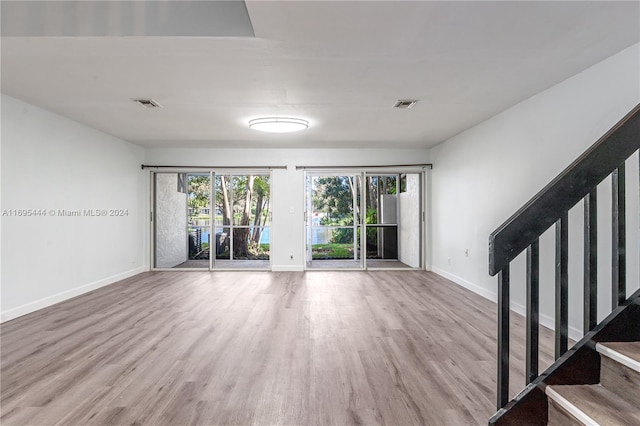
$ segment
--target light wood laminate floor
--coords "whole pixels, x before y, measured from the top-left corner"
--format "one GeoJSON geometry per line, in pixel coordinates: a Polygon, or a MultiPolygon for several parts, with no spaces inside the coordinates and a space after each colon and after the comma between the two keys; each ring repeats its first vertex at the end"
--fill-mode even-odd
{"type": "MultiPolygon", "coordinates": [[[[143,424],[147,425],[232,424],[344,425],[348,424],[435,425],[485,424],[495,409],[496,306],[492,303],[432,273],[421,271],[340,272],[336,271],[288,272],[153,272],[145,273],[1,325],[1,425],[42,425],[143,424]]],[[[514,313],[512,327],[512,395],[523,387],[523,319],[514,313]]],[[[551,362],[552,335],[543,329],[543,369],[551,362]]]]}

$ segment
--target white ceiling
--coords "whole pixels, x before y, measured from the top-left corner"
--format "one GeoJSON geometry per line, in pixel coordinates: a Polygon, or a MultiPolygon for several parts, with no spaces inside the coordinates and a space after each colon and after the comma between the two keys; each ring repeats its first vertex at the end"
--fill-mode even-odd
{"type": "Polygon", "coordinates": [[[640,1],[602,1],[462,2],[454,1],[246,1],[246,8],[256,37],[115,36],[46,37],[2,36],[2,92],[143,146],[202,147],[291,147],[412,148],[432,146],[640,41],[640,1]],[[309,119],[311,128],[303,132],[280,135],[260,133],[247,128],[248,119],[276,114],[309,119]],[[407,110],[391,109],[396,100],[405,98],[419,99],[417,106],[407,110]],[[152,98],[163,106],[159,109],[146,109],[132,102],[131,98],[152,98]]]}

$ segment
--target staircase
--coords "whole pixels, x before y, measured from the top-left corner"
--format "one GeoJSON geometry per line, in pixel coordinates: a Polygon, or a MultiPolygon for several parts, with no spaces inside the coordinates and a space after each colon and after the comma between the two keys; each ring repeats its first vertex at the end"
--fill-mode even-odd
{"type": "MultiPolygon", "coordinates": [[[[597,355],[594,365],[581,367],[599,371],[599,383],[585,384],[559,384],[547,385],[544,390],[548,403],[548,425],[640,425],[640,341],[637,336],[630,336],[636,340],[630,341],[598,341],[598,336],[604,336],[607,330],[597,333],[586,342],[589,350],[597,355]]],[[[608,331],[609,338],[615,338],[612,328],[626,326],[635,328],[637,334],[640,327],[640,305],[635,304],[635,309],[631,304],[625,319],[614,320],[608,331]]],[[[580,373],[579,368],[574,373],[580,373]]]]}
{"type": "Polygon", "coordinates": [[[605,342],[596,344],[596,350],[600,355],[601,370],[599,384],[585,385],[555,385],[546,387],[545,392],[549,402],[548,425],[571,425],[575,424],[590,425],[640,424],[640,342],[605,342]]]}
{"type": "Polygon", "coordinates": [[[580,157],[493,233],[490,237],[489,252],[490,275],[498,275],[498,328],[497,411],[489,421],[489,425],[640,425],[640,289],[628,296],[626,274],[627,261],[638,263],[640,259],[627,259],[626,203],[625,196],[626,162],[638,180],[639,164],[631,164],[629,158],[640,149],[640,105],[638,105],[580,157]],[[509,401],[510,263],[526,250],[526,349],[525,372],[527,387],[509,401]],[[540,272],[539,257],[541,235],[555,225],[555,363],[542,373],[538,372],[539,349],[538,336],[540,272]],[[568,211],[582,201],[584,208],[583,337],[574,347],[568,348],[568,259],[570,254],[568,240],[568,211]],[[598,250],[597,187],[607,177],[611,177],[611,311],[604,320],[597,322],[598,292],[598,250]]]}

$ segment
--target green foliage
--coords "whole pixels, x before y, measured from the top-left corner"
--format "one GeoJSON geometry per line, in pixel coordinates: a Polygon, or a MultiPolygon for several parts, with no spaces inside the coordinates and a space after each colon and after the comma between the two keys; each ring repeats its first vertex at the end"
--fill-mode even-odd
{"type": "MultiPolygon", "coordinates": [[[[313,178],[312,198],[313,210],[320,214],[320,225],[329,226],[353,226],[354,220],[359,221],[359,209],[360,197],[358,187],[359,180],[352,176],[325,176],[313,178]],[[354,215],[354,198],[356,202],[354,215]]],[[[377,224],[379,219],[378,214],[378,202],[379,194],[397,194],[397,175],[383,176],[371,176],[366,179],[365,192],[367,208],[365,218],[365,224],[377,224]]],[[[354,238],[353,228],[342,228],[332,230],[331,244],[353,244],[354,238]]],[[[376,229],[369,229],[366,234],[373,240],[376,234],[376,229]]],[[[360,237],[360,229],[358,228],[356,239],[360,237]]]]}
{"type": "Polygon", "coordinates": [[[353,202],[354,186],[353,177],[343,176],[329,176],[316,178],[312,193],[312,200],[314,211],[325,214],[321,218],[321,225],[353,225],[353,202]]]}
{"type": "Polygon", "coordinates": [[[254,180],[254,190],[257,196],[269,197],[270,193],[270,187],[269,176],[256,176],[254,180]]]}
{"type": "MultiPolygon", "coordinates": [[[[380,210],[379,201],[383,195],[396,195],[399,175],[375,175],[366,177],[361,194],[359,178],[354,176],[333,176],[311,177],[312,190],[311,197],[313,212],[319,216],[319,225],[337,227],[331,230],[330,244],[314,244],[312,248],[312,259],[354,259],[354,242],[359,248],[362,226],[353,227],[354,223],[360,225],[360,201],[364,197],[366,208],[364,215],[364,224],[373,225],[379,224],[380,218],[380,210]]],[[[372,253],[377,253],[378,245],[379,227],[372,226],[366,228],[366,248],[372,253]]]]}
{"type": "MultiPolygon", "coordinates": [[[[338,244],[349,244],[349,243],[353,244],[354,239],[354,235],[353,228],[339,228],[337,229],[333,229],[332,232],[331,243],[338,244]]],[[[346,225],[341,223],[340,223],[337,225],[346,225]]],[[[350,224],[345,224],[348,225],[350,224]]]]}
{"type": "Polygon", "coordinates": [[[209,175],[188,175],[188,207],[192,209],[191,214],[192,217],[199,215],[199,210],[208,206],[209,205],[210,189],[210,180],[209,175]]]}
{"type": "Polygon", "coordinates": [[[353,250],[353,244],[334,244],[314,244],[312,247],[312,259],[316,260],[323,259],[352,259],[354,255],[353,250]]]}
{"type": "Polygon", "coordinates": [[[376,224],[377,222],[377,210],[372,208],[368,208],[366,214],[366,224],[376,224]]]}
{"type": "Polygon", "coordinates": [[[269,214],[269,210],[264,208],[270,196],[270,180],[269,176],[253,176],[253,186],[249,185],[250,180],[250,175],[235,176],[221,175],[216,175],[215,179],[216,191],[216,210],[222,213],[225,224],[230,224],[233,218],[233,225],[241,225],[246,226],[250,222],[242,223],[242,212],[247,201],[247,193],[251,192],[251,196],[248,201],[252,203],[250,210],[251,214],[261,213],[263,216],[269,214]],[[223,185],[227,191],[229,200],[233,205],[226,205],[224,201],[223,192],[223,185]],[[258,201],[262,204],[259,209],[257,205],[258,201]]]}

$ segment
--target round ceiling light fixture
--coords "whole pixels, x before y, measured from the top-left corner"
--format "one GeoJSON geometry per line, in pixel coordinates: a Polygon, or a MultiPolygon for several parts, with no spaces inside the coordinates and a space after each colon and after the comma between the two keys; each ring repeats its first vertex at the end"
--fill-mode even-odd
{"type": "Polygon", "coordinates": [[[269,117],[267,118],[258,118],[249,121],[249,128],[265,132],[274,133],[286,133],[298,131],[306,129],[309,127],[309,122],[303,119],[287,117],[269,117]]]}

